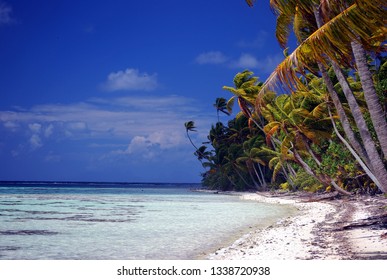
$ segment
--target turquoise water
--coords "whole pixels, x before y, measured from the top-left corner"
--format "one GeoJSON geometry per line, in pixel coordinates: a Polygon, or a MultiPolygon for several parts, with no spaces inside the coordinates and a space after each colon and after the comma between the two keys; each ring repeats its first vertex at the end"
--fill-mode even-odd
{"type": "Polygon", "coordinates": [[[289,207],[240,200],[238,196],[223,195],[198,192],[192,192],[189,188],[198,187],[193,185],[165,184],[90,184],[80,183],[62,184],[42,183],[38,184],[2,183],[0,187],[0,259],[81,259],[85,260],[108,259],[135,259],[139,260],[154,259],[194,259],[205,252],[209,252],[224,245],[246,232],[249,227],[265,226],[289,213],[289,207]]]}

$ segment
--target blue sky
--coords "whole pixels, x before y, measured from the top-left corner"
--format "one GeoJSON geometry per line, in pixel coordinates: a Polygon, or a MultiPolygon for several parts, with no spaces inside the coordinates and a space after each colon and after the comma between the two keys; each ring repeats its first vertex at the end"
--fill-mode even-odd
{"type": "Polygon", "coordinates": [[[284,57],[274,35],[275,19],[267,1],[259,1],[252,10],[241,0],[204,0],[188,1],[166,0],[131,1],[123,0],[96,1],[0,0],[0,163],[0,180],[110,181],[133,182],[199,182],[202,167],[193,154],[194,150],[185,135],[184,122],[194,120],[199,131],[191,136],[198,145],[205,140],[210,127],[217,119],[213,103],[217,97],[231,98],[229,93],[222,90],[223,85],[232,85],[234,74],[249,68],[264,81],[284,57]]]}

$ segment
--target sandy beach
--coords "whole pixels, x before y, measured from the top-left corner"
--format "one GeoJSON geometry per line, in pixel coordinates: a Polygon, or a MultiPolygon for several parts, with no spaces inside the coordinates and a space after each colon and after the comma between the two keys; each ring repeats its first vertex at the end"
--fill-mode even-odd
{"type": "Polygon", "coordinates": [[[256,229],[243,236],[227,247],[221,248],[205,258],[215,260],[308,260],[312,259],[323,260],[381,259],[387,259],[387,216],[377,219],[375,225],[375,221],[369,218],[387,214],[387,199],[382,196],[357,196],[339,199],[325,200],[318,202],[310,202],[309,195],[278,194],[264,193],[241,194],[241,199],[249,199],[261,202],[293,205],[299,210],[297,214],[290,217],[283,218],[272,225],[262,229],[256,229]],[[384,227],[379,225],[383,223],[384,227]]]}

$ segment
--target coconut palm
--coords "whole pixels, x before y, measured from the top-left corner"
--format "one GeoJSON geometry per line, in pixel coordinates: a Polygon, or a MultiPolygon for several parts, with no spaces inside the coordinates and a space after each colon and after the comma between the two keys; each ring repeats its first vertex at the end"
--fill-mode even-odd
{"type": "MultiPolygon", "coordinates": [[[[318,61],[318,67],[327,84],[330,84],[324,70],[331,65],[342,87],[360,134],[366,152],[364,159],[370,167],[378,181],[382,191],[387,193],[387,172],[377,150],[358,104],[351,90],[345,75],[339,65],[350,65],[353,52],[353,42],[361,42],[364,48],[375,50],[375,46],[380,46],[386,36],[386,29],[384,23],[386,16],[385,1],[379,0],[371,1],[359,0],[347,8],[343,4],[349,1],[338,1],[335,7],[341,10],[332,18],[327,17],[324,22],[323,16],[326,16],[320,8],[320,3],[327,1],[309,0],[302,1],[288,0],[271,0],[271,6],[278,14],[277,27],[277,34],[283,35],[277,37],[282,45],[286,46],[286,40],[289,33],[289,24],[293,22],[297,15],[301,14],[303,18],[310,18],[306,22],[311,23],[312,29],[308,32],[309,36],[300,43],[299,47],[281,63],[269,78],[261,90],[260,95],[268,87],[272,87],[279,83],[288,85],[293,90],[297,88],[303,88],[304,86],[299,78],[299,73],[303,74],[307,71],[316,71],[314,66],[318,61]],[[314,16],[315,29],[313,29],[313,17],[314,16]]],[[[345,120],[333,93],[331,88],[330,93],[342,120],[345,120]]],[[[369,106],[374,112],[378,110],[377,106],[369,106]]],[[[247,1],[250,6],[255,1],[247,1]]],[[[344,122],[343,127],[349,125],[344,122]]],[[[374,116],[381,113],[375,112],[374,116]]],[[[355,149],[360,152],[359,148],[355,149]]]]}
{"type": "Polygon", "coordinates": [[[221,112],[227,115],[228,116],[230,115],[230,111],[229,113],[227,106],[227,102],[225,98],[221,97],[220,98],[216,98],[216,100],[214,104],[213,105],[216,109],[217,110],[217,114],[218,122],[220,122],[220,119],[219,112],[221,112]]]}
{"type": "Polygon", "coordinates": [[[262,109],[263,115],[267,120],[268,124],[264,128],[268,139],[275,134],[280,135],[282,141],[280,148],[277,152],[277,157],[273,157],[269,163],[272,167],[275,162],[274,176],[276,175],[284,161],[284,159],[293,161],[300,165],[308,174],[316,178],[324,185],[331,185],[338,191],[349,196],[350,193],[344,190],[335,183],[333,179],[326,175],[317,174],[307,163],[302,156],[313,159],[319,167],[321,163],[318,157],[312,149],[310,144],[315,143],[319,144],[323,139],[330,139],[332,132],[331,119],[328,114],[327,107],[324,101],[324,96],[317,95],[312,92],[307,93],[303,92],[297,92],[292,95],[280,95],[274,99],[270,107],[266,104],[266,110],[262,109]]]}
{"type": "Polygon", "coordinates": [[[261,134],[257,134],[259,135],[248,137],[250,138],[243,143],[243,155],[237,159],[237,163],[245,163],[254,184],[258,189],[265,190],[267,189],[267,184],[263,170],[262,170],[266,164],[264,161],[262,161],[256,153],[264,144],[264,138],[261,134]],[[259,181],[259,186],[256,180],[256,179],[259,181]]]}
{"type": "Polygon", "coordinates": [[[234,78],[234,87],[225,86],[222,88],[232,93],[234,95],[227,101],[227,107],[229,112],[232,112],[232,108],[236,99],[242,114],[248,119],[250,128],[253,123],[262,130],[262,125],[254,112],[254,106],[257,96],[262,84],[258,82],[258,78],[253,76],[253,72],[246,70],[236,74],[234,78]]]}
{"type": "Polygon", "coordinates": [[[197,131],[195,125],[194,121],[187,121],[189,122],[185,122],[185,124],[186,134],[190,142],[195,149],[196,150],[198,150],[198,148],[193,142],[189,134],[189,132],[195,132],[197,131]]]}
{"type": "Polygon", "coordinates": [[[195,145],[191,138],[189,134],[189,132],[197,132],[194,121],[187,121],[189,122],[185,122],[185,124],[186,134],[190,142],[195,149],[195,153],[194,154],[198,157],[199,161],[201,161],[209,156],[208,152],[205,151],[205,147],[203,146],[202,146],[199,148],[195,145]]]}

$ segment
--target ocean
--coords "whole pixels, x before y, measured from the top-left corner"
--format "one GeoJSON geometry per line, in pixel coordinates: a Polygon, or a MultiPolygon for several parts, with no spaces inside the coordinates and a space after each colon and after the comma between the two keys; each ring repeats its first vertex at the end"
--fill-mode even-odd
{"type": "Polygon", "coordinates": [[[288,206],[264,204],[252,201],[241,200],[239,196],[192,191],[201,186],[196,184],[91,183],[59,182],[0,182],[0,260],[67,260],[138,260],[177,259],[184,260],[197,259],[221,247],[229,245],[239,237],[256,227],[264,227],[287,215],[294,210],[288,206]]]}

